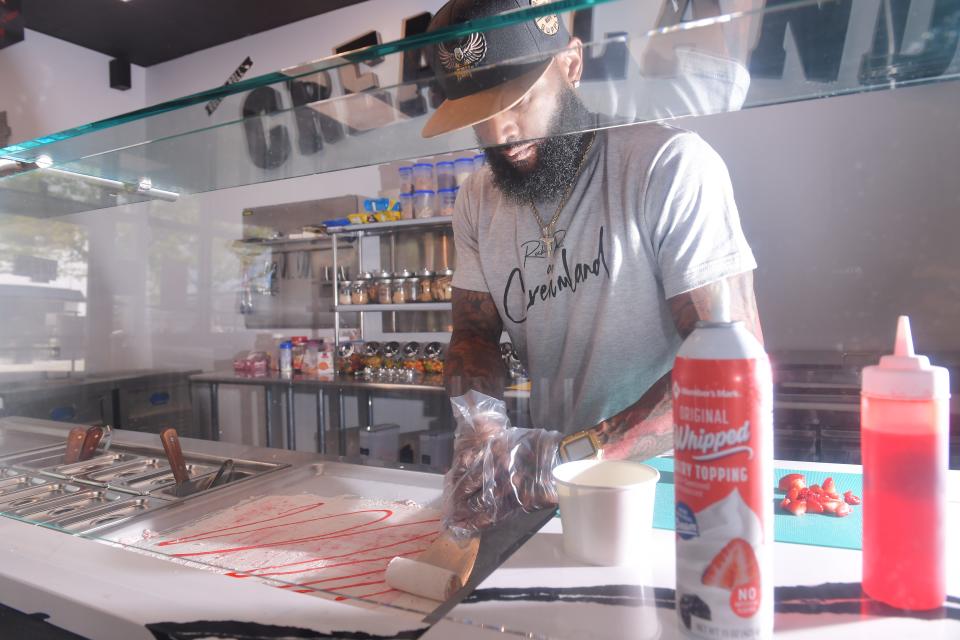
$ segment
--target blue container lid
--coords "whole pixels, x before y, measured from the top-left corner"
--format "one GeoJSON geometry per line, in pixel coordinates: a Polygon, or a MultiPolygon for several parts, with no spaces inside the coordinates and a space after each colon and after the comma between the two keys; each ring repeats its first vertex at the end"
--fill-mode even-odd
{"type": "Polygon", "coordinates": [[[432,190],[416,190],[413,195],[424,194],[434,194],[436,193],[432,190]]]}
{"type": "Polygon", "coordinates": [[[456,193],[458,190],[458,188],[445,188],[439,190],[438,193],[456,193]]]}
{"type": "Polygon", "coordinates": [[[402,166],[398,168],[398,172],[404,173],[408,172],[412,172],[413,168],[413,166],[402,166]]]}
{"type": "Polygon", "coordinates": [[[468,163],[472,164],[473,162],[473,158],[459,158],[454,162],[457,163],[468,163]]]}
{"type": "Polygon", "coordinates": [[[279,348],[282,349],[292,349],[292,342],[288,341],[285,341],[280,344],[279,348]]]}
{"type": "Polygon", "coordinates": [[[485,158],[485,154],[483,153],[478,153],[474,155],[474,159],[481,158],[485,158]]]}
{"type": "Polygon", "coordinates": [[[421,167],[428,167],[432,168],[434,165],[431,163],[417,163],[413,165],[414,168],[421,167]]]}
{"type": "Polygon", "coordinates": [[[405,198],[403,197],[409,198],[413,197],[413,193],[408,193],[404,192],[406,193],[400,193],[400,198],[405,198]]]}
{"type": "Polygon", "coordinates": [[[438,167],[443,166],[453,166],[454,163],[451,161],[441,161],[436,163],[437,168],[438,167]]]}

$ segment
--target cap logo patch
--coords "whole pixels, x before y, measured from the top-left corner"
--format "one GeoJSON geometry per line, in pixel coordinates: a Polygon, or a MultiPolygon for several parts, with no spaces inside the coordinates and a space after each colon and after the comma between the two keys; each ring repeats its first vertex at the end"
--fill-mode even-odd
{"type": "MultiPolygon", "coordinates": [[[[551,36],[557,34],[560,28],[559,19],[555,13],[551,15],[543,16],[535,19],[535,23],[539,30],[545,34],[551,36]]],[[[530,0],[531,6],[538,6],[550,3],[553,0],[530,0]]]]}
{"type": "Polygon", "coordinates": [[[456,42],[456,46],[451,49],[446,42],[439,44],[437,50],[440,63],[447,72],[453,73],[458,80],[463,80],[471,75],[471,68],[477,66],[485,57],[487,50],[486,39],[482,33],[477,32],[471,34],[466,38],[456,42]]]}

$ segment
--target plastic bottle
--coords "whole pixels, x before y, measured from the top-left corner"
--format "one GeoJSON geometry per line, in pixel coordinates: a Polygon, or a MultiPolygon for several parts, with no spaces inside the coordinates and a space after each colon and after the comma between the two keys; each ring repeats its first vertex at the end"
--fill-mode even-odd
{"type": "Polygon", "coordinates": [[[945,368],[931,366],[927,357],[915,355],[908,316],[900,316],[898,322],[894,354],[882,357],[878,366],[864,367],[861,396],[861,448],[864,479],[863,494],[863,589],[871,598],[898,608],[916,610],[940,608],[946,596],[946,489],[948,466],[949,422],[949,374],[945,368]]]}
{"type": "Polygon", "coordinates": [[[284,341],[279,346],[279,364],[281,376],[291,376],[293,372],[293,346],[291,341],[284,341]]]}
{"type": "Polygon", "coordinates": [[[773,475],[772,378],[769,360],[761,344],[742,323],[730,320],[728,284],[724,280],[715,285],[710,320],[701,322],[679,349],[672,374],[672,391],[675,441],[676,607],[683,626],[692,636],[706,638],[772,638],[774,605],[772,571],[773,529],[773,475]]]}

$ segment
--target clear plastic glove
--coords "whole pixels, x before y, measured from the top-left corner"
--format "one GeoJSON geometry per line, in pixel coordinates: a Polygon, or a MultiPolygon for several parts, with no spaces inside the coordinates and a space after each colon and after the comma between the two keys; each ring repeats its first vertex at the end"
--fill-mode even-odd
{"type": "Polygon", "coordinates": [[[501,522],[516,512],[531,512],[556,505],[557,498],[551,472],[558,462],[557,453],[562,436],[559,432],[511,427],[504,402],[475,391],[451,399],[458,425],[454,446],[453,463],[445,477],[443,501],[444,526],[458,535],[471,535],[501,522]]]}

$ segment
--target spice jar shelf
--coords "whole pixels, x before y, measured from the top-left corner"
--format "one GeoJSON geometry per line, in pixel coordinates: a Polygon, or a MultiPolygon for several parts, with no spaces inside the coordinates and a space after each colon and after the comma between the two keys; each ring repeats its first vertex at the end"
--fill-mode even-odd
{"type": "Polygon", "coordinates": [[[334,227],[327,228],[327,234],[340,236],[349,235],[361,236],[366,235],[382,235],[409,230],[422,230],[434,228],[452,227],[452,217],[446,216],[429,218],[402,220],[392,222],[372,223],[334,227]]]}
{"type": "MultiPolygon", "coordinates": [[[[345,292],[340,289],[341,281],[336,275],[340,273],[338,255],[338,242],[332,243],[335,284],[337,291],[331,310],[334,314],[335,345],[339,348],[340,338],[341,314],[350,313],[374,313],[447,312],[452,310],[449,288],[453,272],[447,269],[443,276],[447,295],[435,296],[421,287],[413,292],[405,292],[404,299],[396,299],[400,292],[391,290],[372,294],[360,295],[354,299],[357,303],[345,304],[345,292]],[[397,300],[389,304],[371,303],[371,299],[390,299],[397,300]],[[413,301],[421,295],[428,299],[433,296],[433,301],[427,302],[413,301]],[[381,298],[385,294],[389,298],[381,298]]],[[[405,220],[390,222],[342,226],[326,229],[332,238],[361,238],[367,236],[386,236],[402,233],[448,233],[452,228],[452,218],[446,216],[430,218],[405,220]]],[[[406,272],[404,283],[417,288],[418,274],[406,272]]],[[[362,243],[358,241],[358,257],[362,265],[362,243]]],[[[364,339],[363,324],[361,320],[360,339],[364,339]]],[[[437,286],[432,275],[428,277],[433,286],[437,286]]],[[[386,282],[394,281],[381,279],[379,284],[387,286],[386,282]]],[[[352,295],[356,295],[356,291],[352,291],[352,295]]]]}

